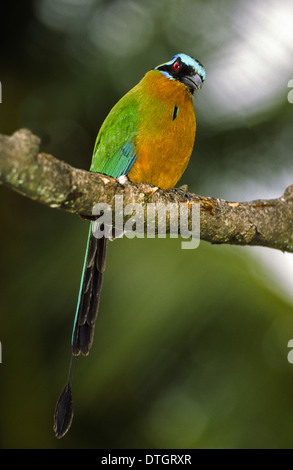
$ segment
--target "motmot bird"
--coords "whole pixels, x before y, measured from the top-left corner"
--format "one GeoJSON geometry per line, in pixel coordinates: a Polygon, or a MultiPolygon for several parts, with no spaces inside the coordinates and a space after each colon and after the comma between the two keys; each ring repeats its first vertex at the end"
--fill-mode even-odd
{"type": "MultiPolygon", "coordinates": [[[[205,78],[205,70],[199,61],[185,54],[176,54],[169,62],[159,65],[152,70],[113,107],[100,129],[95,143],[90,170],[116,178],[125,175],[134,183],[147,183],[165,190],[173,188],[181,177],[189,161],[193,148],[196,130],[196,122],[192,99],[195,90],[200,89],[205,78]]],[[[95,322],[98,310],[104,272],[108,238],[97,239],[90,232],[73,334],[72,351],[74,355],[82,354],[87,355],[92,344],[95,322]]]]}
{"type": "MultiPolygon", "coordinates": [[[[193,149],[196,131],[196,122],[193,104],[194,91],[200,89],[205,79],[205,69],[199,61],[188,55],[181,53],[173,56],[171,60],[156,67],[147,73],[138,84],[122,97],[109,113],[101,127],[95,143],[90,171],[104,174],[116,178],[125,175],[133,183],[146,183],[165,190],[173,188],[181,177],[189,161],[193,149]]],[[[104,274],[108,241],[107,237],[95,238],[90,228],[72,336],[72,356],[87,355],[92,345],[95,323],[97,317],[104,274]]],[[[56,408],[54,429],[57,437],[62,437],[69,428],[72,420],[71,387],[68,381],[60,397],[56,408]]]]}

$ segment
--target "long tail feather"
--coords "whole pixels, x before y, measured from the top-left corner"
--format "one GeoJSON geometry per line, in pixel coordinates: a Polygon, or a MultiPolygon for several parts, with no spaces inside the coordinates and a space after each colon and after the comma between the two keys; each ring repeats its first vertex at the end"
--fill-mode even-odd
{"type": "Polygon", "coordinates": [[[62,438],[70,428],[72,422],[73,416],[72,383],[76,364],[77,356],[81,354],[86,355],[88,354],[93,341],[94,329],[97,317],[106,263],[106,258],[108,243],[108,239],[104,237],[99,239],[94,237],[90,228],[79,294],[77,307],[72,336],[72,354],[69,369],[67,382],[60,395],[55,409],[53,429],[57,438],[62,438]],[[72,361],[75,355],[74,368],[72,373],[72,361]]]}
{"type": "Polygon", "coordinates": [[[90,230],[87,247],[79,295],[77,308],[72,337],[72,354],[77,355],[81,354],[86,355],[88,354],[93,341],[94,330],[99,306],[105,268],[108,243],[108,239],[104,237],[100,238],[95,238],[90,230]]]}

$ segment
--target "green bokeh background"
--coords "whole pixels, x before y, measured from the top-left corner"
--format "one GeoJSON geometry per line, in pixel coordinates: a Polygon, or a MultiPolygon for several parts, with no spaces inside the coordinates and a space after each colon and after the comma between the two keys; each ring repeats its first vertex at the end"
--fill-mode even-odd
{"type": "MultiPolygon", "coordinates": [[[[293,336],[292,256],[264,248],[213,246],[203,242],[197,250],[181,250],[181,239],[121,239],[111,243],[94,344],[89,357],[79,360],[73,389],[75,412],[72,428],[63,440],[56,440],[52,428],[55,403],[66,379],[70,354],[70,338],[89,224],[77,217],[44,207],[1,186],[1,268],[0,335],[3,362],[0,366],[0,448],[168,448],[292,448],[293,396],[293,365],[287,361],[288,342],[293,336]]],[[[237,201],[278,197],[292,181],[293,107],[288,100],[288,82],[293,76],[292,4],[288,1],[154,1],[41,0],[21,2],[7,1],[1,6],[0,43],[0,80],[2,84],[2,102],[0,106],[0,132],[10,134],[20,127],[28,127],[42,138],[42,150],[81,168],[89,168],[95,137],[101,124],[114,103],[138,81],[147,70],[181,51],[197,57],[206,67],[207,79],[201,92],[194,98],[198,125],[195,152],[181,183],[187,183],[192,192],[237,201]]]]}

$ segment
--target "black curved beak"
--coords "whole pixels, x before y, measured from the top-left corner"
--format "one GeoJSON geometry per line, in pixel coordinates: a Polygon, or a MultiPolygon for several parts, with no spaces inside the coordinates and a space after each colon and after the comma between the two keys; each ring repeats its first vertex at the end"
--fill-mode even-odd
{"type": "Polygon", "coordinates": [[[182,77],[181,81],[189,87],[191,92],[193,93],[195,89],[196,90],[200,90],[202,87],[203,82],[200,76],[196,73],[197,74],[182,77]]]}

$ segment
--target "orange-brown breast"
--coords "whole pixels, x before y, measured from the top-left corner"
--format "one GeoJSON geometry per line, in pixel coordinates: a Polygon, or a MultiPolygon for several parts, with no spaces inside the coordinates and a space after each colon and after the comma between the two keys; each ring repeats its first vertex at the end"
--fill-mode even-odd
{"type": "Polygon", "coordinates": [[[135,88],[140,95],[139,118],[139,128],[135,143],[137,158],[128,176],[131,181],[136,183],[145,182],[164,189],[169,189],[175,186],[185,170],[190,158],[194,144],[196,125],[192,96],[185,85],[175,80],[170,80],[160,72],[154,70],[147,73],[135,88]],[[176,110],[175,105],[179,109],[175,118],[176,110]]]}

